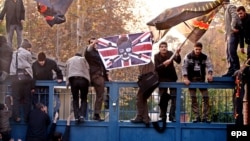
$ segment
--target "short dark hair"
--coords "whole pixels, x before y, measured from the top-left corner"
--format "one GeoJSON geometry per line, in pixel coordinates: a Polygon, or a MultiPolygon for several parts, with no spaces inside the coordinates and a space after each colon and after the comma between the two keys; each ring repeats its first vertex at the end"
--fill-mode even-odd
{"type": "Polygon", "coordinates": [[[198,42],[196,42],[194,46],[195,47],[201,47],[202,48],[203,47],[202,43],[198,42]]]}
{"type": "Polygon", "coordinates": [[[32,46],[28,39],[23,39],[22,44],[21,42],[21,47],[25,48],[25,49],[29,48],[33,47],[32,46]]]}
{"type": "Polygon", "coordinates": [[[35,107],[37,108],[35,109],[40,109],[44,107],[44,104],[40,103],[36,103],[35,107]]]}
{"type": "Polygon", "coordinates": [[[44,52],[40,52],[38,55],[38,61],[45,61],[46,57],[46,56],[44,52]]]}
{"type": "Polygon", "coordinates": [[[245,7],[244,6],[240,6],[237,8],[237,12],[241,11],[241,10],[245,12],[246,12],[245,7]]]}
{"type": "Polygon", "coordinates": [[[96,38],[93,37],[89,39],[88,42],[90,44],[91,44],[91,40],[95,40],[96,38]]]}
{"type": "Polygon", "coordinates": [[[163,41],[159,44],[159,48],[161,45],[164,45],[168,46],[167,42],[163,41]]]}

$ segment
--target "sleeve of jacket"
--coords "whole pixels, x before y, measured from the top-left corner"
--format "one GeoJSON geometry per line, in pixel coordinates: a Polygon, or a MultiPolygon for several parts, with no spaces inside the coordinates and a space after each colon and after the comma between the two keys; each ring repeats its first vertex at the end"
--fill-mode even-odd
{"type": "Polygon", "coordinates": [[[239,37],[240,44],[240,48],[244,48],[244,39],[245,39],[244,35],[244,31],[243,30],[245,29],[241,28],[240,27],[239,34],[240,34],[239,37]]]}
{"type": "Polygon", "coordinates": [[[69,86],[69,77],[68,79],[69,75],[69,60],[67,60],[66,65],[65,75],[66,77],[66,86],[69,86]]]}
{"type": "Polygon", "coordinates": [[[159,54],[155,54],[154,59],[155,69],[157,72],[161,70],[161,69],[165,67],[163,63],[160,62],[159,58],[159,54]]]}
{"type": "Polygon", "coordinates": [[[236,11],[236,6],[232,5],[229,5],[228,11],[231,16],[232,20],[231,23],[231,29],[235,29],[236,28],[236,24],[238,23],[239,18],[236,11]]]}
{"type": "Polygon", "coordinates": [[[53,69],[56,73],[57,77],[57,79],[63,79],[63,75],[61,70],[55,61],[53,64],[53,69]]]}
{"type": "Polygon", "coordinates": [[[188,74],[187,67],[188,69],[188,59],[187,55],[186,55],[183,60],[182,69],[182,74],[183,76],[187,76],[188,74]]]}
{"type": "Polygon", "coordinates": [[[207,70],[208,73],[213,73],[213,64],[212,64],[210,59],[207,55],[206,63],[205,61],[207,70]]]}
{"type": "Polygon", "coordinates": [[[3,20],[6,13],[7,1],[9,0],[5,0],[4,6],[0,14],[0,20],[3,20]]]}
{"type": "Polygon", "coordinates": [[[63,135],[62,141],[69,141],[70,135],[70,126],[68,124],[65,128],[65,131],[63,135]]]}
{"type": "Polygon", "coordinates": [[[36,75],[35,62],[32,64],[33,77],[34,80],[36,80],[36,75]]]}
{"type": "Polygon", "coordinates": [[[22,0],[21,1],[21,12],[20,10],[21,14],[21,18],[20,16],[21,20],[25,20],[25,8],[22,0]]]}

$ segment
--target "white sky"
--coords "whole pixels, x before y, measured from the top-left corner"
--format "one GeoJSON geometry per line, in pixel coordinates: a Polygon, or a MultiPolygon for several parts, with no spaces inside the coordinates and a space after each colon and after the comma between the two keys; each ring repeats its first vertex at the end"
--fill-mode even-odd
{"type": "MultiPolygon", "coordinates": [[[[163,11],[168,8],[175,7],[179,5],[181,5],[192,2],[207,1],[214,1],[212,0],[147,0],[145,3],[148,8],[151,12],[150,13],[150,17],[152,16],[153,19],[155,17],[163,11]]],[[[140,1],[142,0],[137,0],[140,1]]]]}

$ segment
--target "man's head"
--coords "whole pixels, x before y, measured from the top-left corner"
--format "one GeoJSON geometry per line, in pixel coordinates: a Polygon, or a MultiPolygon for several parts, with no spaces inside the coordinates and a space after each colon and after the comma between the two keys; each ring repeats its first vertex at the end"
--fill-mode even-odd
{"type": "Polygon", "coordinates": [[[32,46],[28,39],[23,39],[22,44],[21,42],[21,47],[27,49],[25,50],[31,51],[31,48],[32,46]]]}
{"type": "Polygon", "coordinates": [[[44,52],[40,52],[38,55],[38,63],[42,66],[44,66],[46,58],[46,56],[44,52]]]}
{"type": "Polygon", "coordinates": [[[202,43],[198,42],[196,44],[195,42],[194,49],[194,53],[197,57],[198,56],[201,54],[202,50],[202,43]]]}
{"type": "Polygon", "coordinates": [[[239,6],[237,9],[237,15],[238,15],[240,19],[244,19],[246,16],[246,11],[244,6],[239,6]]]}
{"type": "Polygon", "coordinates": [[[223,8],[227,8],[226,7],[230,2],[230,0],[225,0],[222,2],[223,8]]]}
{"type": "Polygon", "coordinates": [[[168,45],[166,41],[165,43],[164,41],[160,43],[159,46],[160,54],[166,54],[168,50],[167,49],[168,45]]]}
{"type": "Polygon", "coordinates": [[[38,109],[44,112],[48,111],[47,110],[47,108],[44,104],[40,103],[37,103],[36,105],[36,109],[38,109]]]}
{"type": "MultiPolygon", "coordinates": [[[[89,45],[95,43],[96,38],[93,37],[88,40],[89,45]]],[[[96,50],[97,45],[95,44],[93,46],[96,50]]]]}
{"type": "Polygon", "coordinates": [[[93,42],[97,39],[93,37],[89,39],[88,42],[90,44],[95,43],[93,42]]]}

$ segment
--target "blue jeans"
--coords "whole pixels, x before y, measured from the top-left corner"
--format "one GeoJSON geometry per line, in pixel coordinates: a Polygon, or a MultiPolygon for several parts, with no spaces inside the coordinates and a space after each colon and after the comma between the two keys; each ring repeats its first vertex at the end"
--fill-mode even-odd
{"type": "Polygon", "coordinates": [[[230,66],[229,65],[228,73],[232,73],[233,74],[236,70],[240,69],[240,65],[239,58],[237,54],[237,50],[239,42],[239,36],[240,35],[233,33],[227,37],[227,51],[226,49],[227,55],[227,60],[230,66]]]}
{"type": "Polygon", "coordinates": [[[17,48],[19,48],[22,42],[22,37],[23,39],[22,34],[22,27],[19,25],[10,25],[10,28],[8,33],[7,34],[7,41],[10,47],[14,47],[12,46],[13,44],[12,43],[13,39],[14,31],[16,31],[17,41],[17,48]]]}

